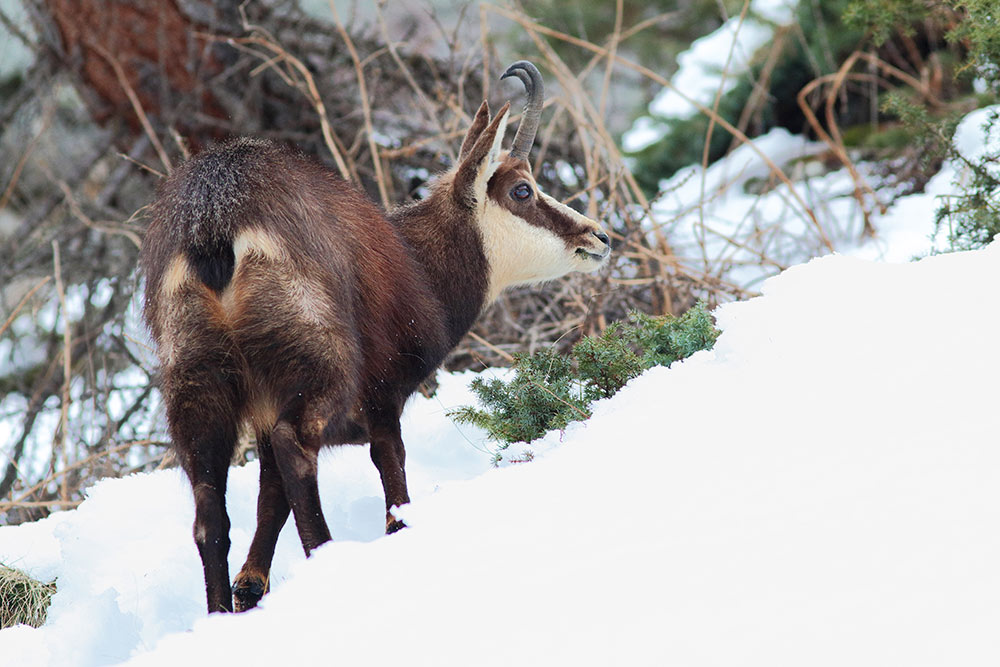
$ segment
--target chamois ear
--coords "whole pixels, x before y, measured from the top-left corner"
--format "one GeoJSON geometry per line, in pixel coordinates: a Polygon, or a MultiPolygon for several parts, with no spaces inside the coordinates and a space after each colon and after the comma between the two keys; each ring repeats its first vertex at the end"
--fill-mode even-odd
{"type": "Polygon", "coordinates": [[[500,164],[501,145],[509,115],[510,104],[506,103],[483,131],[479,135],[475,142],[462,159],[457,170],[453,185],[453,196],[465,206],[484,205],[486,200],[486,191],[489,180],[500,164]]]}
{"type": "Polygon", "coordinates": [[[484,129],[490,121],[490,114],[488,102],[483,101],[477,112],[471,125],[464,138],[460,149],[459,160],[464,159],[474,146],[476,141],[484,129]]]}

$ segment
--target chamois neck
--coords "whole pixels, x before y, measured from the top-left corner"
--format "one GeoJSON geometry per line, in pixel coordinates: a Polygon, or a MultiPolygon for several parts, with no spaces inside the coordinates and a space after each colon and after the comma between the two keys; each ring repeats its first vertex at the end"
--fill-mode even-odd
{"type": "Polygon", "coordinates": [[[442,187],[428,198],[396,209],[387,215],[408,243],[415,261],[425,271],[433,293],[441,304],[446,316],[446,326],[450,345],[455,346],[471,327],[486,305],[489,276],[489,265],[482,246],[482,240],[474,219],[475,210],[456,207],[442,187]]]}

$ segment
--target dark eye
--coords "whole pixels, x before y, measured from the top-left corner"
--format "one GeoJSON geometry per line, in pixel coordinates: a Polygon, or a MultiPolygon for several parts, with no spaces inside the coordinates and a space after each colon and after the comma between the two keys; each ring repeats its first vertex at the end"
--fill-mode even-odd
{"type": "Polygon", "coordinates": [[[520,183],[511,190],[510,195],[513,199],[521,201],[529,199],[533,195],[532,188],[526,183],[520,183]]]}

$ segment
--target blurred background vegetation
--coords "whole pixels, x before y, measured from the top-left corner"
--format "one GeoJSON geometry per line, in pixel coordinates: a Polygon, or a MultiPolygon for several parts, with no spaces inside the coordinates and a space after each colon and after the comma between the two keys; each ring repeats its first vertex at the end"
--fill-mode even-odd
{"type": "MultiPolygon", "coordinates": [[[[135,263],[156,182],[188,153],[236,135],[265,136],[299,146],[359,183],[373,199],[389,207],[423,195],[429,177],[450,165],[471,115],[485,96],[496,106],[521,94],[497,80],[505,64],[523,57],[538,63],[545,77],[549,100],[533,156],[536,175],[547,192],[607,222],[614,240],[616,263],[598,276],[573,276],[540,289],[514,290],[502,297],[445,364],[450,370],[508,364],[514,355],[550,346],[563,351],[635,310],[653,315],[680,315],[701,299],[710,305],[753,294],[747,287],[725,281],[714,267],[695,267],[674,250],[665,223],[650,208],[665,180],[683,166],[720,160],[746,140],[778,126],[829,144],[816,161],[827,170],[867,160],[881,166],[895,196],[920,191],[945,158],[959,159],[949,141],[957,119],[1000,95],[1000,34],[993,0],[948,1],[800,0],[769,42],[750,55],[750,68],[706,110],[683,117],[659,117],[650,106],[691,44],[731,20],[759,20],[752,3],[732,0],[532,0],[476,3],[453,0],[363,3],[346,0],[29,0],[0,4],[0,522],[20,522],[75,504],[93,479],[169,464],[152,354],[137,315],[135,263]],[[622,150],[622,138],[640,116],[659,136],[630,154],[622,150]]],[[[967,161],[976,176],[966,196],[946,203],[938,214],[959,248],[980,246],[998,232],[994,155],[967,161]]]]}

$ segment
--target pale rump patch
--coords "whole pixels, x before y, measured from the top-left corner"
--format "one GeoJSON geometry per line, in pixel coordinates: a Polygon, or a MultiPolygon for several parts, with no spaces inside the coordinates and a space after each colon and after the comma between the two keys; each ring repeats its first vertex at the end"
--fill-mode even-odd
{"type": "Polygon", "coordinates": [[[234,256],[237,264],[250,253],[276,261],[282,261],[286,259],[286,255],[278,239],[262,229],[256,228],[248,228],[239,232],[233,243],[234,256]]]}
{"type": "Polygon", "coordinates": [[[231,281],[219,296],[219,304],[224,314],[227,318],[231,316],[236,306],[236,292],[231,281]]]}
{"type": "Polygon", "coordinates": [[[161,287],[161,291],[165,297],[170,297],[181,287],[192,278],[192,274],[189,263],[182,254],[177,254],[171,261],[164,275],[161,287]]]}
{"type": "Polygon", "coordinates": [[[334,314],[330,306],[328,297],[319,288],[309,281],[308,276],[289,275],[283,287],[288,293],[291,300],[297,307],[297,312],[307,322],[324,327],[328,326],[334,318],[334,314]]]}
{"type": "MultiPolygon", "coordinates": [[[[314,324],[326,325],[333,316],[327,297],[320,287],[311,282],[308,277],[298,274],[287,264],[288,256],[279,239],[264,230],[257,228],[248,228],[239,233],[233,243],[233,247],[236,264],[234,283],[240,283],[241,263],[249,258],[269,260],[286,266],[268,266],[265,271],[274,283],[274,289],[287,293],[290,303],[296,305],[296,310],[305,321],[314,324]]],[[[232,284],[221,294],[221,303],[226,312],[231,313],[238,299],[234,293],[236,290],[232,284]]]]}

